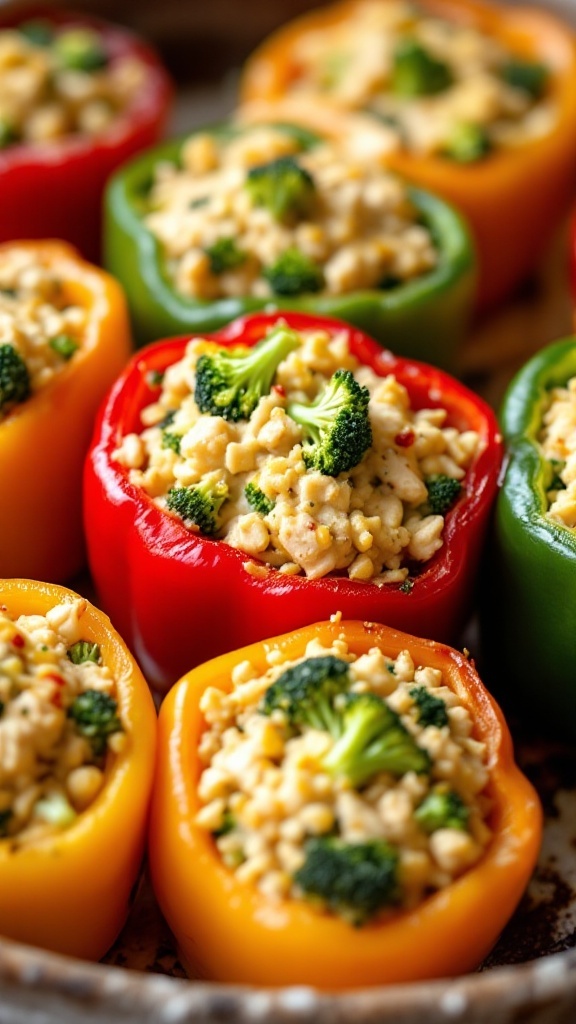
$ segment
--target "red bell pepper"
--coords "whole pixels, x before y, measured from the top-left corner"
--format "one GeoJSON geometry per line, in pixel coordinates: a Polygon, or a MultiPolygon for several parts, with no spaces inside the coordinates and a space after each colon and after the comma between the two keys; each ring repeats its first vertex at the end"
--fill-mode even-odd
{"type": "Polygon", "coordinates": [[[114,460],[113,454],[124,434],[141,430],[140,411],[159,394],[153,377],[181,358],[189,338],[172,339],[154,344],[135,356],[113,388],[100,413],[85,470],[85,523],[90,565],[100,598],[116,627],[128,641],[152,684],[164,690],[189,668],[227,650],[302,626],[340,610],[346,618],[380,621],[412,633],[446,641],[454,640],[469,610],[474,578],[503,453],[496,418],[483,401],[454,379],[438,369],[394,356],[360,331],[336,320],[292,313],[243,317],[208,337],[223,345],[256,343],[279,318],[297,330],[319,328],[334,332],[348,329],[350,352],[381,376],[392,373],[407,387],[413,408],[445,407],[450,425],[478,431],[485,445],[467,474],[462,495],[446,516],[443,547],[424,567],[409,589],[393,583],[383,587],[333,575],[314,580],[298,576],[285,576],[224,543],[191,533],[180,520],[158,508],[143,491],[129,482],[127,470],[114,460]]]}
{"type": "MultiPolygon", "coordinates": [[[[105,50],[111,57],[130,56],[142,62],[146,69],[144,84],[129,107],[114,120],[111,126],[98,135],[72,134],[53,141],[38,143],[15,143],[0,150],[0,193],[2,197],[0,216],[0,242],[23,238],[61,238],[73,243],[88,259],[98,259],[100,250],[102,191],[110,174],[132,155],[158,141],[163,135],[171,105],[172,87],[169,77],[153,50],[129,31],[103,21],[62,11],[41,10],[41,19],[57,28],[88,27],[99,32],[105,50]]],[[[30,20],[30,12],[25,19],[13,12],[1,18],[0,29],[16,28],[20,22],[30,20]]]]}

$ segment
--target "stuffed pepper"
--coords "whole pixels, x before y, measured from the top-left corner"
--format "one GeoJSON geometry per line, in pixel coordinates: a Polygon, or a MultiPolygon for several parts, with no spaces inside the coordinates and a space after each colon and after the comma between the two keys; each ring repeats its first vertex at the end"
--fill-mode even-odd
{"type": "Polygon", "coordinates": [[[100,251],[102,191],[111,172],[131,155],[157,141],[163,133],[171,102],[171,85],[155,53],[125,30],[94,19],[87,19],[62,12],[45,11],[41,18],[22,21],[13,15],[3,16],[0,26],[0,182],[2,209],[0,216],[0,241],[21,238],[63,238],[77,246],[88,258],[97,259],[100,251]]]}
{"type": "Polygon", "coordinates": [[[0,935],[80,958],[98,959],[106,952],[122,927],[140,868],[155,761],[156,721],[152,698],[138,667],[106,617],[77,594],[56,586],[23,579],[0,580],[0,935]]]}
{"type": "Polygon", "coordinates": [[[329,144],[299,128],[266,125],[243,129],[231,126],[201,132],[143,155],[116,176],[107,195],[106,264],[125,287],[139,340],[149,340],[175,333],[213,330],[248,312],[281,308],[336,316],[363,329],[386,345],[392,337],[396,351],[446,367],[453,366],[456,347],[464,332],[474,284],[474,259],[468,232],[459,215],[434,195],[408,186],[360,153],[348,152],[345,140],[329,144]]]}
{"type": "Polygon", "coordinates": [[[576,338],[571,338],[545,348],[530,360],[511,384],[502,409],[501,421],[508,448],[507,469],[497,507],[495,534],[496,559],[486,582],[486,648],[494,654],[494,671],[507,701],[517,714],[529,715],[561,734],[576,738],[576,690],[573,679],[576,660],[576,637],[573,622],[576,551],[576,338]]]}
{"type": "Polygon", "coordinates": [[[208,338],[180,339],[154,344],[135,358],[115,385],[99,416],[85,474],[85,521],[91,569],[104,606],[133,649],[149,679],[161,687],[169,686],[185,669],[219,653],[340,610],[358,618],[381,619],[423,634],[454,637],[466,614],[502,456],[496,418],[478,397],[439,370],[395,357],[360,332],[339,321],[287,314],[251,316],[208,338]]]}
{"type": "Polygon", "coordinates": [[[130,334],[125,300],[117,283],[104,272],[84,262],[73,249],[61,242],[13,242],[0,246],[0,472],[2,495],[0,503],[0,574],[6,577],[23,575],[63,582],[81,569],[85,559],[81,507],[82,466],[88,448],[95,414],[105,393],[130,356],[130,334]]]}
{"type": "Polygon", "coordinates": [[[304,984],[334,990],[452,975],[474,969],[496,940],[528,882],[539,850],[541,815],[536,793],[514,764],[510,735],[500,712],[467,659],[455,650],[371,623],[340,621],[338,614],[331,620],[233,652],[192,670],[172,689],[160,713],[159,762],[154,794],[149,849],[154,889],[192,975],[227,982],[270,986],[304,984]]]}
{"type": "Polygon", "coordinates": [[[249,61],[242,90],[249,118],[292,116],[308,124],[322,124],[331,134],[357,133],[373,151],[379,149],[382,160],[414,181],[445,196],[467,215],[476,235],[480,261],[480,301],[484,306],[504,297],[533,266],[573,196],[576,159],[576,141],[571,128],[576,117],[576,44],[571,30],[547,12],[494,6],[484,0],[424,0],[416,5],[399,0],[347,0],[304,16],[272,36],[249,61]]]}

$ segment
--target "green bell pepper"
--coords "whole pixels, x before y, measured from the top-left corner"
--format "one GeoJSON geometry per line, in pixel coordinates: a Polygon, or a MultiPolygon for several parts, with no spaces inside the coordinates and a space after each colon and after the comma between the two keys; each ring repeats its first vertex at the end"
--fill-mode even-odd
{"type": "Polygon", "coordinates": [[[547,494],[555,469],[545,457],[538,441],[550,388],[565,385],[576,373],[576,337],[545,347],[526,364],[509,386],[501,414],[501,424],[508,451],[507,469],[497,504],[495,526],[495,559],[491,561],[485,587],[484,642],[487,664],[497,666],[496,682],[511,710],[536,719],[560,734],[576,739],[576,531],[547,517],[547,494]]]}
{"type": "MultiPolygon", "coordinates": [[[[399,354],[452,369],[459,340],[465,332],[475,291],[475,256],[469,231],[460,214],[438,197],[416,187],[409,191],[423,223],[428,226],[441,253],[437,267],[420,277],[391,288],[364,291],[335,296],[312,292],[293,298],[222,298],[211,302],[180,295],[171,280],[159,243],[143,223],[155,168],[160,160],[179,164],[183,138],[157,147],[126,165],[111,181],[106,196],[105,258],[108,269],[123,283],[132,313],[136,337],[140,344],[173,334],[211,332],[242,315],[259,311],[291,310],[339,318],[353,324],[399,354]]],[[[302,151],[318,143],[318,137],[292,125],[276,126],[296,137],[302,151]]],[[[247,129],[227,125],[206,129],[224,140],[247,129]]]]}

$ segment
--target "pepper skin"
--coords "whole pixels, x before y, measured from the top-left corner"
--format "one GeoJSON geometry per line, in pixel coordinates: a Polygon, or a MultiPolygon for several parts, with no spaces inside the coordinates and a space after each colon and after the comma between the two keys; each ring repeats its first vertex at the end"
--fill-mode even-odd
{"type": "MultiPolygon", "coordinates": [[[[108,767],[106,783],[93,804],[69,828],[49,838],[19,847],[16,839],[0,839],[0,933],[6,937],[71,956],[97,960],[107,951],[120,931],[129,908],[130,897],[140,869],[154,769],[156,741],[156,715],[146,684],[132,656],[104,614],[89,605],[81,620],[86,639],[99,643],[104,661],[116,678],[118,710],[130,739],[126,747],[108,767]]],[[[45,614],[52,606],[78,598],[73,592],[57,586],[23,579],[0,580],[0,603],[11,616],[45,614]]]]}
{"type": "Polygon", "coordinates": [[[65,294],[72,304],[78,304],[91,312],[86,341],[72,358],[45,387],[0,419],[0,485],[3,497],[0,503],[0,574],[7,577],[24,575],[60,582],[68,580],[83,567],[85,558],[81,504],[81,482],[83,462],[88,448],[95,415],[104,394],[128,360],[131,348],[129,324],[124,297],[118,284],[106,273],[84,262],[72,248],[61,242],[19,242],[0,246],[0,254],[25,250],[37,254],[39,263],[57,271],[65,294]]]}
{"type": "Polygon", "coordinates": [[[430,641],[419,640],[375,623],[346,622],[322,623],[227,654],[188,673],[174,687],[162,706],[159,724],[159,762],[154,791],[149,846],[153,885],[162,910],[194,975],[225,982],[271,986],[303,984],[330,990],[356,988],[457,974],[474,969],[491,948],[523,893],[537,858],[541,832],[541,812],[535,792],[514,763],[511,738],[502,714],[483,686],[474,668],[461,653],[430,641]],[[493,803],[489,822],[495,835],[480,862],[443,891],[432,895],[416,908],[354,930],[337,916],[317,914],[302,902],[284,900],[271,905],[256,887],[239,883],[221,861],[211,836],[193,823],[200,804],[196,789],[202,767],[196,747],[203,727],[198,700],[207,686],[229,690],[232,667],[247,659],[264,672],[266,652],[278,648],[290,659],[303,656],[307,642],[317,639],[326,647],[342,634],[356,655],[376,646],[391,658],[407,648],[416,663],[442,669],[445,684],[453,689],[474,718],[475,736],[487,744],[491,778],[489,793],[493,803]]]}
{"type": "MultiPolygon", "coordinates": [[[[163,135],[171,107],[172,87],[167,74],[154,53],[147,45],[124,29],[93,18],[43,9],[39,16],[57,27],[87,26],[100,32],[109,52],[115,55],[132,55],[146,66],[146,79],[133,104],[104,132],[96,136],[72,135],[48,144],[15,144],[0,150],[0,192],[2,199],[0,218],[0,242],[22,238],[62,238],[76,246],[87,259],[99,260],[101,246],[101,208],[104,186],[111,173],[131,156],[157,142],[163,135]]],[[[0,28],[13,28],[23,19],[21,14],[2,17],[0,28]]]]}
{"type": "Polygon", "coordinates": [[[576,739],[576,691],[573,672],[576,664],[576,633],[574,626],[576,563],[576,532],[546,517],[546,488],[552,474],[537,442],[548,389],[565,384],[576,372],[576,337],[545,347],[530,360],[511,383],[502,407],[501,422],[508,450],[506,474],[498,500],[495,522],[495,551],[485,583],[484,642],[503,696],[517,715],[531,716],[557,734],[576,739]]]}
{"type": "MultiPolygon", "coordinates": [[[[467,475],[466,491],[446,517],[443,547],[424,568],[407,594],[396,585],[381,587],[334,576],[314,580],[280,574],[226,544],[190,532],[179,519],[159,509],[147,495],[129,482],[127,470],[114,461],[113,454],[122,436],[140,428],[139,412],[158,392],[150,383],[150,372],[163,370],[182,356],[188,339],[171,339],[150,347],[135,357],[114,386],[100,414],[85,472],[85,523],[91,570],[101,599],[117,628],[126,638],[152,684],[165,690],[190,666],[245,643],[303,625],[339,610],[347,617],[382,619],[397,627],[447,640],[455,637],[466,617],[501,460],[501,444],[495,417],[481,399],[439,370],[395,357],[358,330],[350,329],[350,351],[379,374],[394,373],[406,387],[416,408],[443,405],[449,412],[449,421],[462,429],[477,429],[486,445],[467,475]]],[[[279,317],[265,314],[240,319],[212,337],[222,344],[254,344],[279,317]]],[[[324,328],[333,333],[347,327],[338,321],[288,312],[281,319],[297,330],[324,328]]]]}
{"type": "MultiPolygon", "coordinates": [[[[480,268],[479,307],[484,308],[504,299],[537,262],[549,238],[567,210],[573,196],[576,167],[576,138],[573,128],[576,117],[576,41],[570,28],[545,11],[505,5],[498,7],[485,0],[422,0],[423,10],[442,17],[475,25],[500,41],[514,54],[546,64],[551,70],[549,92],[556,109],[556,120],[544,135],[516,147],[496,151],[475,163],[462,165],[438,156],[423,156],[402,150],[384,155],[385,163],[421,186],[443,195],[467,216],[477,240],[480,268]]],[[[290,92],[290,84],[299,75],[292,48],[302,35],[352,18],[362,0],[348,0],[314,11],[280,29],[256,51],[247,64],[242,87],[242,99],[248,110],[253,103],[258,105],[250,117],[270,119],[288,116],[312,128],[319,122],[329,134],[375,132],[376,119],[364,112],[339,113],[335,103],[305,92],[299,102],[297,92],[290,92]],[[288,107],[281,106],[286,95],[290,101],[288,107]]]]}
{"type": "MultiPolygon", "coordinates": [[[[411,198],[432,230],[441,252],[441,261],[434,270],[392,290],[367,290],[336,296],[309,294],[293,299],[227,298],[211,301],[193,299],[180,295],[171,284],[163,262],[160,247],[142,221],[143,200],[150,186],[155,166],[162,160],[178,162],[181,142],[168,143],[136,159],[116,174],[107,191],[106,201],[105,254],[106,265],[124,286],[128,298],[137,339],[141,342],[188,331],[199,333],[216,330],[235,318],[253,312],[278,308],[340,318],[368,333],[384,345],[393,344],[396,352],[449,369],[453,369],[457,347],[465,332],[474,295],[475,279],[475,257],[468,229],[459,214],[436,196],[417,188],[411,189],[411,198]]],[[[319,138],[303,131],[285,127],[309,148],[319,138]]],[[[215,134],[241,130],[225,126],[214,130],[215,134]]]]}

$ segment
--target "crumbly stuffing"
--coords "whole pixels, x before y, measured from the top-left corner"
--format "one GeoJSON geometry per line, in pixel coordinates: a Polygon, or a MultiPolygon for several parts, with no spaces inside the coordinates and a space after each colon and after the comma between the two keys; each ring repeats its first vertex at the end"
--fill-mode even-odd
{"type": "Polygon", "coordinates": [[[116,684],[98,646],[83,638],[83,618],[87,601],[79,599],[54,606],[46,615],[22,615],[15,619],[0,605],[0,837],[28,841],[37,840],[69,826],[95,800],[105,783],[106,759],[122,749],[126,739],[120,719],[116,712],[116,684]]]}
{"type": "Polygon", "coordinates": [[[324,96],[351,110],[371,110],[382,122],[389,150],[405,147],[417,153],[451,155],[452,140],[464,130],[482,130],[484,142],[475,156],[468,151],[462,160],[480,159],[488,149],[518,146],[547,132],[557,115],[545,87],[547,69],[529,60],[530,66],[539,68],[529,80],[517,70],[518,61],[524,66],[527,58],[508,52],[499,40],[465,21],[449,20],[434,16],[403,0],[367,0],[354,7],[354,18],[342,19],[334,24],[304,31],[294,41],[290,57],[297,70],[287,90],[304,98],[314,94],[324,96]],[[413,64],[406,69],[406,48],[411,46],[414,57],[414,43],[419,49],[417,75],[424,73],[424,85],[419,87],[420,78],[412,77],[413,64]]]}
{"type": "MultiPolygon", "coordinates": [[[[194,821],[213,835],[221,858],[240,881],[255,885],[271,899],[303,898],[294,876],[306,861],[310,840],[329,836],[354,845],[384,840],[397,858],[399,895],[394,906],[414,907],[428,894],[445,887],[480,860],[492,835],[486,821],[491,806],[485,792],[489,777],[485,745],[474,737],[474,725],[468,710],[446,684],[439,669],[415,665],[409,650],[401,651],[395,659],[385,656],[377,646],[360,655],[353,654],[342,637],[326,649],[317,639],[309,643],[301,660],[288,661],[274,648],[267,654],[269,668],[263,675],[248,661],[234,666],[229,692],[210,686],[202,696],[200,705],[205,724],[198,749],[203,768],[197,787],[202,806],[194,821]],[[263,700],[267,690],[292,666],[328,655],[348,663],[350,694],[375,694],[393,710],[412,741],[430,757],[428,771],[376,772],[358,785],[326,768],[326,760],[338,742],[328,731],[305,724],[292,727],[281,709],[265,715],[263,700]],[[460,809],[461,822],[426,824],[418,811],[431,795],[449,793],[460,809]],[[421,713],[423,691],[443,712],[433,725],[421,713]]],[[[325,910],[321,900],[314,905],[325,910]]]]}
{"type": "Polygon", "coordinates": [[[158,165],[149,198],[150,211],[144,221],[162,245],[169,271],[179,292],[185,295],[210,300],[227,296],[267,298],[286,286],[268,273],[285,253],[295,249],[313,263],[318,279],[301,288],[337,295],[366,288],[390,287],[428,273],[439,261],[435,244],[408,195],[407,186],[373,162],[347,155],[341,147],[319,145],[300,153],[301,144],[293,134],[269,127],[245,128],[239,136],[226,141],[208,133],[192,136],[182,150],[182,167],[167,163],[158,165]],[[296,215],[282,218],[263,206],[255,205],[246,181],[250,169],[296,153],[298,165],[311,176],[313,189],[308,206],[296,215]],[[224,266],[213,256],[213,247],[234,240],[234,257],[224,266]]]}
{"type": "MultiPolygon", "coordinates": [[[[215,537],[286,574],[303,573],[311,579],[343,571],[353,580],[378,584],[401,583],[441,548],[445,516],[429,510],[427,481],[439,473],[460,482],[483,446],[476,431],[460,431],[448,423],[445,408],[412,409],[407,389],[392,375],[380,377],[350,354],[348,330],[331,335],[323,330],[301,331],[301,345],[279,364],[270,393],[263,396],[248,420],[236,423],[199,411],[194,398],[196,360],[213,345],[200,339],[191,340],[182,359],[167,369],[157,400],[142,410],[143,432],[126,434],[113,457],[128,470],[130,480],[165,510],[170,488],[194,486],[210,474],[226,486],[228,497],[220,509],[220,526],[215,537]],[[349,369],[370,394],[368,409],[373,442],[357,466],[333,478],[306,466],[303,456],[302,427],[285,411],[291,400],[309,402],[315,398],[338,368],[349,369]],[[272,506],[265,515],[251,507],[245,492],[247,484],[258,486],[272,506]]],[[[198,527],[186,520],[187,527],[198,532],[198,527]]]]}
{"type": "Polygon", "coordinates": [[[77,27],[51,27],[48,22],[26,22],[18,29],[0,30],[0,149],[19,143],[49,143],[73,134],[96,136],[109,128],[134,100],[145,81],[146,66],[134,56],[109,53],[104,36],[92,29],[77,27]]]}
{"type": "Polygon", "coordinates": [[[549,404],[543,418],[543,427],[540,439],[544,455],[551,465],[551,477],[547,494],[549,505],[548,513],[552,519],[572,529],[576,529],[576,377],[572,377],[564,387],[553,388],[550,393],[549,404]]]}

